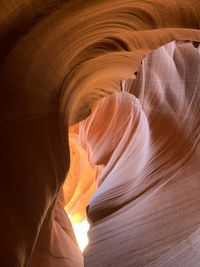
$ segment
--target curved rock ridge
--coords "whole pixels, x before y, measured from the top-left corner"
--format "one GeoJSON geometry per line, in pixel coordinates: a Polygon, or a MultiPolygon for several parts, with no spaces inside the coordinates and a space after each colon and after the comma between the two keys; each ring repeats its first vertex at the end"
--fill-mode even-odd
{"type": "Polygon", "coordinates": [[[100,181],[103,183],[91,199],[89,203],[88,212],[89,219],[93,221],[110,214],[127,202],[129,199],[134,197],[132,189],[136,187],[138,178],[148,161],[150,144],[150,136],[148,122],[144,113],[141,108],[140,102],[132,95],[126,92],[122,93],[114,94],[98,102],[90,117],[84,121],[80,123],[79,133],[79,137],[82,144],[87,144],[89,156],[93,163],[99,165],[104,165],[105,167],[102,171],[99,177],[100,181]],[[130,172],[132,167],[135,172],[130,172]]]}
{"type": "MultiPolygon", "coordinates": [[[[107,124],[103,125],[99,118],[104,117],[106,122],[108,115],[113,112],[113,106],[108,104],[110,112],[102,110],[88,125],[96,128],[97,133],[91,135],[91,152],[96,151],[96,147],[100,143],[105,150],[110,148],[107,143],[117,141],[116,149],[108,161],[101,175],[105,180],[90,200],[87,214],[93,223],[89,231],[89,244],[84,254],[85,258],[85,266],[145,266],[164,267],[177,266],[198,266],[200,262],[199,253],[199,207],[200,199],[199,194],[200,184],[199,180],[200,168],[199,156],[200,98],[200,83],[199,79],[200,71],[200,47],[195,48],[191,42],[173,42],[156,50],[144,59],[140,68],[136,79],[123,82],[123,90],[127,91],[132,94],[121,93],[121,97],[137,98],[140,108],[140,112],[144,114],[145,120],[140,120],[142,128],[138,127],[138,141],[135,131],[127,145],[122,141],[129,127],[125,127],[120,141],[125,145],[122,154],[118,146],[118,140],[115,136],[127,117],[128,100],[119,108],[126,116],[117,116],[118,128],[113,121],[109,128],[110,135],[102,135],[100,133],[108,130],[107,124]],[[134,141],[138,145],[137,150],[134,145],[134,141]],[[140,167],[137,173],[137,161],[140,167]],[[119,152],[118,157],[112,157],[119,152]]],[[[132,105],[132,112],[137,118],[137,113],[132,105]]],[[[89,137],[90,132],[86,126],[85,131],[89,137]]],[[[120,94],[115,94],[116,98],[120,98],[120,94]]]]}
{"type": "MultiPolygon", "coordinates": [[[[37,0],[19,0],[13,1],[1,0],[0,5],[0,147],[1,154],[0,167],[0,201],[2,205],[0,220],[1,237],[0,242],[0,266],[15,267],[31,265],[40,267],[63,266],[83,267],[83,258],[74,238],[68,218],[64,212],[65,201],[61,191],[70,166],[68,127],[86,118],[90,113],[95,102],[101,98],[120,91],[120,82],[123,81],[123,89],[135,95],[133,97],[126,93],[115,95],[111,99],[119,98],[122,106],[123,99],[127,99],[127,110],[131,107],[130,98],[135,111],[130,118],[133,122],[123,121],[127,126],[134,125],[131,131],[128,127],[126,139],[119,127],[120,137],[130,141],[138,152],[134,157],[136,169],[135,177],[130,183],[129,174],[133,173],[129,159],[133,157],[128,145],[123,146],[117,138],[112,140],[109,153],[102,147],[102,156],[92,143],[95,136],[88,139],[90,160],[97,165],[101,162],[106,166],[98,179],[103,183],[90,201],[87,209],[88,215],[93,225],[90,231],[90,244],[85,254],[85,266],[97,266],[122,264],[142,266],[160,257],[167,249],[171,249],[174,240],[182,242],[186,236],[194,230],[198,217],[194,203],[198,189],[198,167],[191,164],[198,164],[198,88],[197,84],[199,48],[193,47],[190,43],[168,46],[159,50],[161,54],[155,64],[157,67],[159,60],[164,64],[163,57],[172,71],[166,74],[163,68],[150,71],[148,65],[153,62],[152,55],[145,58],[145,70],[140,69],[137,79],[132,81],[145,55],[174,40],[193,40],[196,47],[200,39],[200,2],[196,0],[175,1],[163,0],[114,0],[37,0]],[[148,240],[140,238],[144,231],[128,231],[128,225],[137,228],[137,222],[143,222],[141,215],[151,217],[149,213],[136,213],[134,204],[139,198],[143,200],[140,210],[156,205],[153,180],[158,191],[163,187],[163,180],[168,184],[165,202],[174,207],[171,226],[181,222],[179,230],[169,229],[169,239],[165,238],[163,220],[171,216],[161,216],[160,220],[152,216],[152,224],[148,224],[150,235],[143,236],[148,240]],[[123,183],[121,176],[125,173],[117,174],[110,161],[116,161],[116,167],[122,166],[124,160],[130,167],[123,183]],[[160,242],[159,249],[154,230],[163,228],[163,234],[159,233],[160,242]],[[183,184],[187,185],[175,199],[168,196],[174,194],[183,184]],[[124,153],[128,150],[131,156],[118,157],[117,149],[124,153]],[[176,84],[177,94],[172,90],[173,78],[181,82],[176,84]],[[132,240],[132,236],[139,242],[135,246],[123,240],[132,240]],[[183,179],[171,179],[173,173],[177,178],[178,172],[183,179]],[[174,211],[175,207],[182,208],[183,213],[174,211]],[[113,179],[117,182],[111,195],[113,179]],[[121,247],[112,243],[123,245],[123,254],[119,251],[121,247]],[[113,246],[113,259],[108,255],[113,246]],[[187,210],[191,220],[186,221],[187,210]],[[190,211],[185,206],[188,202],[191,207],[190,211]],[[174,182],[177,186],[172,186],[168,181],[174,182]],[[145,136],[143,144],[140,134],[145,136]],[[127,255],[133,255],[128,262],[127,255]],[[122,212],[124,220],[119,219],[122,212]],[[166,91],[166,84],[171,84],[166,91]],[[151,198],[148,192],[153,192],[151,198]],[[161,124],[165,130],[161,131],[161,124]],[[175,203],[180,200],[181,205],[175,203]],[[137,137],[140,142],[136,144],[137,137]],[[182,181],[180,186],[177,181],[182,181]]],[[[110,117],[111,121],[118,127],[117,122],[110,117]]],[[[88,131],[93,131],[91,126],[88,131]]]]}

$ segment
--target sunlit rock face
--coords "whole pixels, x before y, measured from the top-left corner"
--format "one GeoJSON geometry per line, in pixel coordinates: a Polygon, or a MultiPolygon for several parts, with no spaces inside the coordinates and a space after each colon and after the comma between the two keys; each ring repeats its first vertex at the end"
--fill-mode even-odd
{"type": "Polygon", "coordinates": [[[96,190],[98,186],[98,178],[99,172],[97,167],[91,164],[88,160],[87,154],[85,150],[81,146],[79,143],[77,134],[69,134],[69,139],[71,160],[71,164],[70,169],[63,186],[64,190],[64,206],[65,210],[71,217],[72,222],[77,223],[81,222],[82,220],[86,218],[86,207],[88,202],[93,194],[96,190]]]}
{"type": "Polygon", "coordinates": [[[0,147],[1,154],[0,167],[0,200],[2,204],[0,220],[0,266],[60,267],[71,266],[75,267],[128,266],[160,266],[199,266],[199,165],[199,78],[200,4],[198,0],[162,0],[149,1],[117,0],[85,0],[64,1],[60,0],[19,0],[13,1],[1,0],[0,5],[0,147]],[[84,253],[85,264],[65,210],[76,220],[81,221],[86,215],[91,224],[89,232],[89,244],[84,253]],[[78,169],[73,159],[73,149],[79,159],[78,169]],[[68,128],[79,122],[75,128],[68,133],[68,128]],[[184,43],[184,39],[195,41],[194,45],[190,42],[184,43]],[[97,102],[101,97],[112,95],[97,102]],[[135,72],[139,72],[135,80],[135,72]],[[69,173],[71,155],[71,169],[69,173]]]}

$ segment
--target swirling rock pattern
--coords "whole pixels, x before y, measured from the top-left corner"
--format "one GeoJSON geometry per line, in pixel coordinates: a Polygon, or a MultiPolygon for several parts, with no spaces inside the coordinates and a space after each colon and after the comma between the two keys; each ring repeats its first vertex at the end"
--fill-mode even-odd
{"type": "Polygon", "coordinates": [[[198,266],[200,261],[199,254],[199,194],[199,175],[200,171],[199,154],[199,73],[200,50],[190,43],[174,42],[156,50],[145,58],[140,68],[136,80],[124,81],[124,90],[130,92],[114,95],[102,101],[103,109],[99,106],[96,117],[93,122],[83,122],[83,128],[89,137],[90,150],[97,155],[102,156],[103,149],[99,150],[96,146],[105,144],[105,151],[113,150],[112,145],[108,146],[106,142],[113,144],[115,147],[114,151],[107,161],[104,169],[100,176],[104,181],[103,183],[90,200],[88,208],[88,216],[93,223],[89,232],[90,243],[85,252],[85,260],[86,266],[189,266],[198,266]],[[112,107],[113,113],[108,114],[113,118],[110,127],[101,123],[109,118],[106,108],[112,107]],[[111,103],[114,98],[119,111],[120,117],[111,103]],[[101,134],[108,129],[111,135],[101,134]],[[124,128],[120,137],[120,127],[124,128]],[[96,127],[97,133],[92,133],[96,127]],[[195,134],[195,143],[192,139],[195,134]],[[102,129],[97,125],[103,125],[102,129]]]}
{"type": "Polygon", "coordinates": [[[2,205],[0,223],[0,266],[10,267],[33,266],[45,267],[56,266],[83,266],[83,257],[77,246],[70,223],[64,212],[66,197],[63,193],[62,189],[70,164],[68,137],[68,127],[86,118],[91,112],[93,104],[101,98],[117,92],[120,88],[120,81],[125,92],[111,96],[110,102],[121,122],[117,123],[116,115],[108,112],[105,116],[105,126],[110,123],[116,127],[112,131],[115,138],[106,135],[98,136],[97,126],[102,134],[104,129],[98,126],[104,119],[98,109],[99,105],[105,105],[105,110],[109,110],[109,99],[94,105],[94,116],[98,114],[95,127],[84,122],[81,123],[80,142],[89,144],[85,148],[89,154],[89,160],[94,164],[100,164],[105,166],[98,178],[101,185],[89,202],[87,213],[92,225],[89,235],[90,242],[85,254],[85,266],[177,266],[198,266],[198,200],[199,109],[199,93],[198,89],[200,25],[200,2],[196,0],[175,1],[163,0],[148,1],[114,0],[73,0],[19,0],[13,1],[1,0],[0,5],[0,141],[1,160],[0,199],[2,205]],[[194,46],[190,43],[183,43],[184,40],[194,40],[194,46]],[[180,42],[164,46],[164,45],[175,40],[180,42]],[[138,71],[137,79],[133,80],[135,71],[138,71]],[[123,118],[123,112],[127,113],[127,118],[123,118]]]}

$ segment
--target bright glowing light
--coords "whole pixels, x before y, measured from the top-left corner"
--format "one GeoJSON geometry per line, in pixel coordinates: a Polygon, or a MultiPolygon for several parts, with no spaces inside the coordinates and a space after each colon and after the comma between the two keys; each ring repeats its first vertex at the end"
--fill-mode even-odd
{"type": "Polygon", "coordinates": [[[87,220],[85,220],[79,223],[72,223],[73,227],[78,244],[82,252],[84,250],[88,243],[88,238],[87,233],[89,229],[89,225],[90,226],[87,220]]]}

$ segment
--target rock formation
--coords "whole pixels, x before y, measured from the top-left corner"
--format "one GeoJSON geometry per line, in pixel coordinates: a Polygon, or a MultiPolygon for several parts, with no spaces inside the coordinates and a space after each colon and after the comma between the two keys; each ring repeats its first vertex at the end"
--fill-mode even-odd
{"type": "Polygon", "coordinates": [[[14,1],[0,0],[0,148],[1,153],[0,168],[0,198],[1,204],[0,231],[0,266],[11,267],[63,267],[67,266],[80,267],[84,265],[88,267],[116,266],[131,267],[169,267],[173,266],[196,267],[200,266],[199,225],[199,174],[200,170],[199,157],[199,119],[200,95],[199,91],[200,31],[200,2],[196,0],[175,1],[165,0],[85,0],[18,0],[14,1]],[[79,250],[72,227],[65,210],[76,220],[82,220],[86,215],[91,224],[89,232],[89,244],[83,255],[79,250]],[[71,168],[69,173],[71,155],[71,168]]]}

